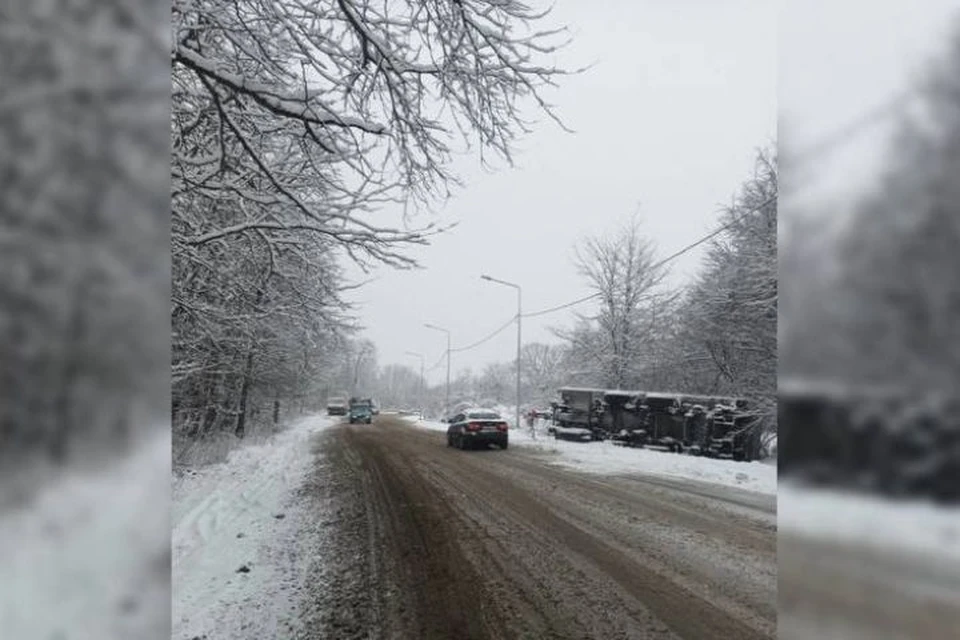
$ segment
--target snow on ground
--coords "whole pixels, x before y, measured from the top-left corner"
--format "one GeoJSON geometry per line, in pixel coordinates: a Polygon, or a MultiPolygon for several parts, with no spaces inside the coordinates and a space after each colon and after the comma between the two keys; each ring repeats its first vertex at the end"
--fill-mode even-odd
{"type": "Polygon", "coordinates": [[[57,481],[40,492],[32,504],[1,514],[0,526],[0,636],[7,638],[80,639],[169,638],[170,427],[162,424],[151,430],[129,455],[95,472],[65,472],[57,481]]]}
{"type": "MultiPolygon", "coordinates": [[[[553,464],[595,474],[620,474],[633,473],[697,481],[727,486],[767,494],[777,494],[777,465],[764,462],[737,462],[648,449],[627,448],[607,442],[595,442],[585,443],[556,440],[545,432],[545,421],[539,421],[535,439],[527,427],[510,430],[510,445],[536,450],[548,455],[548,460],[553,464]]],[[[408,420],[422,428],[445,432],[448,425],[439,422],[417,420],[416,416],[409,416],[408,420]]]]}
{"type": "Polygon", "coordinates": [[[960,507],[946,508],[923,502],[896,502],[882,498],[831,490],[819,490],[800,487],[789,482],[780,485],[778,496],[778,530],[837,542],[867,546],[888,551],[905,551],[921,555],[929,555],[960,564],[960,507]]]}
{"type": "Polygon", "coordinates": [[[234,450],[226,462],[186,474],[174,482],[172,548],[173,601],[172,606],[173,638],[245,638],[256,639],[290,637],[297,622],[299,593],[310,562],[301,555],[306,541],[300,538],[303,516],[295,493],[303,484],[315,458],[311,444],[312,436],[335,422],[329,418],[316,416],[298,421],[263,444],[234,450]]]}

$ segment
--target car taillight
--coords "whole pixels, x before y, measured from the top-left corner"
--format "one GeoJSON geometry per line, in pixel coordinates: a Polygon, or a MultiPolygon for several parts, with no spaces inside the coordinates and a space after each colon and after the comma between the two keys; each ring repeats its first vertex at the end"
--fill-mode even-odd
{"type": "Polygon", "coordinates": [[[480,430],[482,425],[478,423],[470,422],[469,424],[468,422],[467,427],[466,427],[468,431],[476,431],[480,430]]]}
{"type": "Polygon", "coordinates": [[[508,424],[505,422],[500,422],[502,423],[498,423],[497,427],[498,431],[507,431],[508,429],[508,424]]]}

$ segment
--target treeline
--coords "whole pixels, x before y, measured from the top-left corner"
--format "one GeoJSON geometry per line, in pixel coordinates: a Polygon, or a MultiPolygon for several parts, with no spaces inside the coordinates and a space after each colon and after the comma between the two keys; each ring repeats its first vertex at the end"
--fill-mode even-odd
{"type": "Polygon", "coordinates": [[[138,34],[132,23],[162,21],[163,9],[152,5],[132,6],[80,2],[59,4],[54,12],[41,3],[20,3],[0,9],[3,35],[0,39],[0,78],[4,87],[0,108],[0,324],[0,470],[17,471],[43,457],[62,464],[92,454],[115,453],[163,417],[168,396],[169,229],[167,215],[169,184],[167,179],[169,66],[166,56],[138,34]]]}
{"type": "MultiPolygon", "coordinates": [[[[781,247],[784,300],[780,368],[781,380],[791,379],[792,392],[784,397],[782,421],[790,443],[783,448],[784,474],[828,484],[900,497],[932,498],[956,504],[960,499],[957,482],[960,463],[957,390],[960,386],[960,252],[960,189],[960,25],[953,32],[945,51],[926,68],[914,98],[899,116],[880,172],[840,225],[833,208],[795,205],[781,247]]],[[[804,157],[791,160],[791,172],[802,172],[804,157]]]]}
{"type": "Polygon", "coordinates": [[[276,423],[284,412],[318,408],[328,394],[352,389],[375,354],[358,336],[355,313],[344,301],[344,263],[413,268],[408,251],[442,230],[432,225],[412,227],[408,213],[445,195],[456,179],[449,171],[452,143],[478,139],[481,150],[509,158],[516,136],[524,130],[524,97],[553,113],[539,92],[563,71],[540,63],[557,51],[558,33],[542,27],[548,16],[513,2],[481,7],[443,0],[424,12],[416,5],[348,1],[307,6],[293,0],[226,3],[203,0],[172,5],[172,313],[173,429],[179,443],[225,433],[244,438],[256,424],[276,423]],[[397,223],[377,222],[393,209],[397,223]]]}

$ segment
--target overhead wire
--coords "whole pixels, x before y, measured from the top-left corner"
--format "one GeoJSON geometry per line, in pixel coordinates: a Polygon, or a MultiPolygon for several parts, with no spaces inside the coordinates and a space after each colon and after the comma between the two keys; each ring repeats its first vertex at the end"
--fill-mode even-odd
{"type": "Polygon", "coordinates": [[[482,339],[466,347],[452,348],[450,352],[461,352],[469,350],[479,346],[485,343],[501,333],[516,321],[516,314],[506,322],[506,323],[482,339]]]}
{"type": "Polygon", "coordinates": [[[791,154],[790,161],[802,163],[813,157],[820,157],[837,147],[849,142],[857,135],[869,127],[887,118],[903,113],[906,107],[918,97],[917,91],[913,88],[907,88],[880,104],[864,112],[859,116],[826,135],[822,137],[820,141],[795,154],[791,154]]]}
{"type": "MultiPolygon", "coordinates": [[[[847,142],[863,129],[877,121],[900,112],[915,96],[913,92],[905,91],[866,113],[822,139],[796,156],[796,160],[803,160],[809,156],[822,154],[837,146],[847,142]]],[[[777,200],[778,196],[774,195],[755,206],[742,212],[728,222],[652,265],[650,269],[660,268],[724,232],[749,215],[757,212],[777,200]]],[[[549,314],[581,304],[600,297],[602,293],[594,293],[563,304],[533,312],[520,314],[522,318],[531,318],[549,314]]],[[[518,318],[515,314],[509,321],[482,339],[465,347],[451,348],[450,353],[467,351],[482,345],[500,334],[518,318]]],[[[443,363],[448,354],[446,349],[436,363],[427,370],[433,371],[443,363]]]]}
{"type": "MultiPolygon", "coordinates": [[[[744,211],[728,222],[663,259],[650,266],[649,270],[655,270],[667,264],[720,234],[741,221],[747,216],[761,210],[777,200],[777,196],[771,196],[758,205],[744,211]]],[[[601,293],[595,293],[567,303],[535,312],[523,314],[523,318],[536,317],[578,305],[601,296],[601,293]]]]}

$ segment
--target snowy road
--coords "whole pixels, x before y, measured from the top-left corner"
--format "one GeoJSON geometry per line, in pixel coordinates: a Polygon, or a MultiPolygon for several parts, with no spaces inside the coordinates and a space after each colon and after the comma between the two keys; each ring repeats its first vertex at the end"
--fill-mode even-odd
{"type": "Polygon", "coordinates": [[[876,552],[862,546],[781,533],[779,544],[780,597],[779,620],[779,637],[784,640],[804,640],[808,638],[848,640],[956,639],[960,623],[960,575],[954,562],[942,563],[907,552],[876,552]]]}
{"type": "Polygon", "coordinates": [[[777,582],[776,551],[776,498],[718,486],[708,490],[679,481],[590,475],[547,464],[538,452],[518,449],[467,452],[446,448],[444,434],[418,429],[401,419],[384,415],[374,425],[336,427],[321,435],[323,456],[318,462],[305,499],[317,512],[312,519],[332,526],[324,563],[314,563],[306,579],[298,638],[636,638],[774,638],[776,630],[777,582]]]}
{"type": "Polygon", "coordinates": [[[778,540],[779,581],[779,637],[784,640],[815,638],[846,640],[874,640],[956,638],[960,624],[960,511],[922,503],[897,502],[855,494],[808,489],[782,485],[779,500],[780,526],[778,540]]]}

